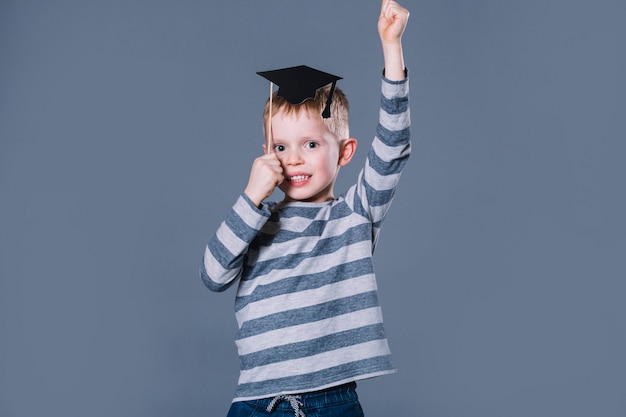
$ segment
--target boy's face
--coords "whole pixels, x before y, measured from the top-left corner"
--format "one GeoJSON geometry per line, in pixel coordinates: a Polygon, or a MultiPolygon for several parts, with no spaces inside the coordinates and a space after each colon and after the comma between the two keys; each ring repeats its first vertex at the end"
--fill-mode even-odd
{"type": "Polygon", "coordinates": [[[356,147],[356,140],[348,139],[340,143],[322,121],[321,116],[313,115],[306,111],[288,113],[280,112],[272,117],[273,151],[281,163],[285,180],[278,186],[285,194],[285,201],[322,202],[332,200],[334,183],[340,166],[347,165],[356,147]],[[346,153],[345,146],[346,142],[353,146],[346,153]]]}

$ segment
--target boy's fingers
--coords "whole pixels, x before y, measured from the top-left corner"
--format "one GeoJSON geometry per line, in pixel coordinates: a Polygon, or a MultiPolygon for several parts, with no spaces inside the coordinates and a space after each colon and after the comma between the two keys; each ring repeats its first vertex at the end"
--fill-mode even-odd
{"type": "Polygon", "coordinates": [[[384,17],[388,19],[392,19],[397,16],[402,15],[408,15],[408,10],[406,9],[396,2],[392,0],[383,0],[381,7],[381,17],[384,17]]]}
{"type": "Polygon", "coordinates": [[[409,11],[394,1],[388,0],[380,17],[378,26],[381,36],[387,37],[390,35],[397,36],[401,36],[402,33],[407,24],[409,15],[409,11]]]}
{"type": "Polygon", "coordinates": [[[277,174],[282,175],[283,170],[279,160],[278,159],[274,153],[266,155],[265,155],[261,158],[264,158],[267,167],[272,171],[277,174]]]}
{"type": "Polygon", "coordinates": [[[383,18],[387,18],[388,16],[388,11],[390,0],[382,0],[381,8],[381,12],[380,17],[383,18]]]}
{"type": "Polygon", "coordinates": [[[278,159],[275,153],[270,153],[272,154],[265,155],[264,157],[268,164],[273,167],[277,167],[282,169],[280,165],[280,161],[278,159]]]}
{"type": "Polygon", "coordinates": [[[395,1],[391,0],[383,0],[381,8],[381,15],[385,17],[389,18],[395,15],[394,9],[397,4],[395,1]]]}

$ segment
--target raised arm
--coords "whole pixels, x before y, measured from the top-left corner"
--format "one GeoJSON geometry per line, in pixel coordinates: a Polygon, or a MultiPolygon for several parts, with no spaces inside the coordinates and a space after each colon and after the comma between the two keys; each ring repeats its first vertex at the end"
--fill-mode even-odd
{"type": "Polygon", "coordinates": [[[406,70],[404,65],[401,39],[408,20],[409,12],[394,1],[383,0],[378,23],[378,29],[383,49],[385,70],[382,85],[381,106],[376,134],[366,160],[357,182],[346,194],[346,200],[356,212],[368,218],[372,223],[372,238],[375,246],[381,226],[390,206],[403,169],[409,157],[411,149],[410,140],[410,116],[408,92],[409,88],[406,70]]]}

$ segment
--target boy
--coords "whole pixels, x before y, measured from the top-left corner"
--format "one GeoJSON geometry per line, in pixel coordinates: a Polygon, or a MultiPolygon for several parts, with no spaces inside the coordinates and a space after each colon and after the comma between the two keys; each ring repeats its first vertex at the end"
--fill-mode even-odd
{"type": "MultiPolygon", "coordinates": [[[[239,278],[235,307],[238,329],[236,340],[241,366],[238,388],[227,417],[272,415],[279,416],[314,417],[324,409],[324,416],[364,416],[355,391],[357,380],[394,372],[383,326],[372,262],[372,255],[383,220],[391,202],[402,169],[410,153],[409,130],[408,88],[401,39],[410,13],[393,1],[383,0],[378,25],[384,58],[380,120],[375,139],[357,183],[344,194],[335,199],[333,188],[340,167],[349,164],[358,143],[348,135],[347,102],[342,92],[335,88],[336,77],[323,73],[321,84],[333,84],[313,91],[312,97],[299,104],[293,104],[294,91],[311,81],[300,78],[317,77],[321,72],[304,67],[279,70],[279,89],[266,104],[263,126],[270,141],[264,147],[264,155],[254,161],[247,186],[207,246],[201,271],[202,279],[211,290],[223,291],[239,278]],[[276,187],[285,193],[281,203],[263,202],[276,187]]],[[[270,79],[277,74],[262,73],[270,79]]]]}

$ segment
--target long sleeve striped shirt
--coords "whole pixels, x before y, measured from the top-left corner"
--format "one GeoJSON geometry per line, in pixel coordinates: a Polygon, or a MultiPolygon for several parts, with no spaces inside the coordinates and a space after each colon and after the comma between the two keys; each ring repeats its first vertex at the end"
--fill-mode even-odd
{"type": "Polygon", "coordinates": [[[394,372],[380,308],[372,259],[382,223],[389,208],[403,168],[410,154],[410,118],[407,80],[395,82],[383,78],[380,115],[376,135],[356,184],[333,201],[318,203],[295,202],[286,204],[264,203],[257,208],[243,193],[206,247],[200,274],[206,286],[213,291],[222,291],[238,281],[235,305],[237,324],[236,344],[240,360],[240,377],[233,402],[319,390],[357,380],[394,372]]]}

